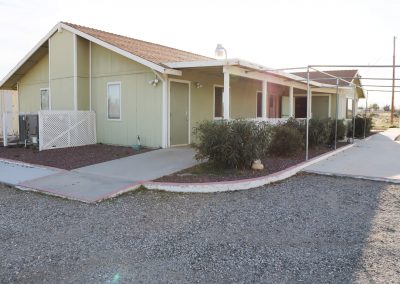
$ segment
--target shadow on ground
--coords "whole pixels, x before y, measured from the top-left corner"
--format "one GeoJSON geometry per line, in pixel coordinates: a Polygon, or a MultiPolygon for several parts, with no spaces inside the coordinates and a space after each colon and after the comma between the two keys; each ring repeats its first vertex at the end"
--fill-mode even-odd
{"type": "Polygon", "coordinates": [[[400,251],[395,242],[389,242],[399,233],[399,202],[399,186],[367,181],[309,175],[299,175],[284,182],[247,191],[213,194],[176,194],[141,190],[97,205],[90,205],[8,188],[0,188],[0,254],[0,282],[94,282],[125,283],[134,281],[149,282],[265,282],[345,283],[383,280],[389,282],[398,278],[400,274],[396,267],[400,251]],[[381,236],[381,218],[388,234],[381,236]]]}

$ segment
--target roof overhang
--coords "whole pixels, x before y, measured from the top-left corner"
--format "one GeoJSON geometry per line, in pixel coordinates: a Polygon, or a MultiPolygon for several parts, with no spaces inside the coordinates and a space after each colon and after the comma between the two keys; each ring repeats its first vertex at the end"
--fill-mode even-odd
{"type": "Polygon", "coordinates": [[[60,24],[58,24],[51,29],[49,33],[38,42],[33,49],[31,49],[25,57],[0,81],[0,89],[10,89],[16,90],[16,85],[20,78],[25,75],[25,73],[43,57],[48,51],[48,40],[57,30],[60,24]]]}
{"type": "MultiPolygon", "coordinates": [[[[225,67],[234,66],[239,67],[245,69],[247,73],[252,72],[266,73],[275,76],[287,79],[289,81],[293,81],[300,82],[305,85],[303,76],[302,77],[271,68],[255,63],[241,59],[235,58],[231,59],[210,61],[200,61],[178,62],[173,62],[163,63],[168,67],[176,69],[196,68],[213,67],[225,67]]],[[[325,84],[310,80],[310,85],[315,87],[328,88],[335,88],[336,86],[328,84],[325,84]]]]}

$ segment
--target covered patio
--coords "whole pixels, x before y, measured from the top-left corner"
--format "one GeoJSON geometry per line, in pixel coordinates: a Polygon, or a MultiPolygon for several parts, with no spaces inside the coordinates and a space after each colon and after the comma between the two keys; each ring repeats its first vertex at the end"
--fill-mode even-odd
{"type": "MultiPolygon", "coordinates": [[[[190,98],[190,119],[192,126],[203,119],[250,119],[260,121],[268,121],[272,122],[284,120],[290,117],[302,119],[309,117],[323,118],[344,116],[338,108],[340,113],[336,114],[336,96],[354,96],[353,88],[340,85],[337,89],[336,84],[325,83],[309,80],[310,101],[307,100],[308,83],[302,76],[272,69],[239,59],[230,59],[226,60],[169,63],[168,66],[182,71],[182,75],[175,79],[186,80],[193,83],[190,98]]],[[[170,89],[170,96],[173,95],[170,89]]]]}

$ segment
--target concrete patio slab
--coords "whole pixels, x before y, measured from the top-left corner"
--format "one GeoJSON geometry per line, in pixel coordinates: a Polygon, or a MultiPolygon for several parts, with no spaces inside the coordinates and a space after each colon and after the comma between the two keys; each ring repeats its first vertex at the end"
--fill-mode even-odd
{"type": "Polygon", "coordinates": [[[60,172],[60,170],[44,167],[31,165],[29,164],[13,161],[2,159],[0,159],[0,182],[11,185],[16,185],[22,182],[29,180],[47,176],[55,174],[60,172]]]}
{"type": "Polygon", "coordinates": [[[168,175],[195,165],[198,163],[194,158],[195,152],[191,147],[174,147],[173,148],[161,149],[123,158],[102,163],[84,167],[75,170],[73,172],[93,174],[114,178],[118,178],[133,181],[142,181],[153,180],[163,176],[168,175]]]}
{"type": "Polygon", "coordinates": [[[60,173],[45,177],[27,181],[20,183],[18,186],[45,193],[70,199],[91,203],[100,201],[107,198],[110,198],[123,193],[127,191],[135,189],[139,187],[141,183],[138,183],[126,180],[85,173],[86,174],[70,171],[60,173]]]}
{"type": "Polygon", "coordinates": [[[304,170],[307,172],[330,175],[343,176],[400,183],[400,143],[393,140],[400,134],[400,129],[395,129],[390,129],[384,132],[373,135],[370,139],[357,141],[355,146],[348,150],[331,157],[325,160],[310,166],[304,170]]]}

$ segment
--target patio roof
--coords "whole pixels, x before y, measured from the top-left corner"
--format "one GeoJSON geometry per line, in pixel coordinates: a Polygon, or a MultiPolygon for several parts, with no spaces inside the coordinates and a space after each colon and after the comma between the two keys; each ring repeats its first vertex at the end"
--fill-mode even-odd
{"type": "MultiPolygon", "coordinates": [[[[164,64],[170,68],[179,69],[197,68],[212,67],[217,67],[234,66],[239,67],[245,69],[247,73],[254,71],[268,74],[282,78],[292,81],[300,82],[304,84],[304,78],[295,74],[282,71],[278,70],[245,60],[237,58],[230,59],[225,59],[209,61],[198,61],[176,62],[168,62],[164,64]]],[[[310,85],[317,87],[328,88],[332,88],[336,86],[329,83],[311,80],[310,85]]]]}

